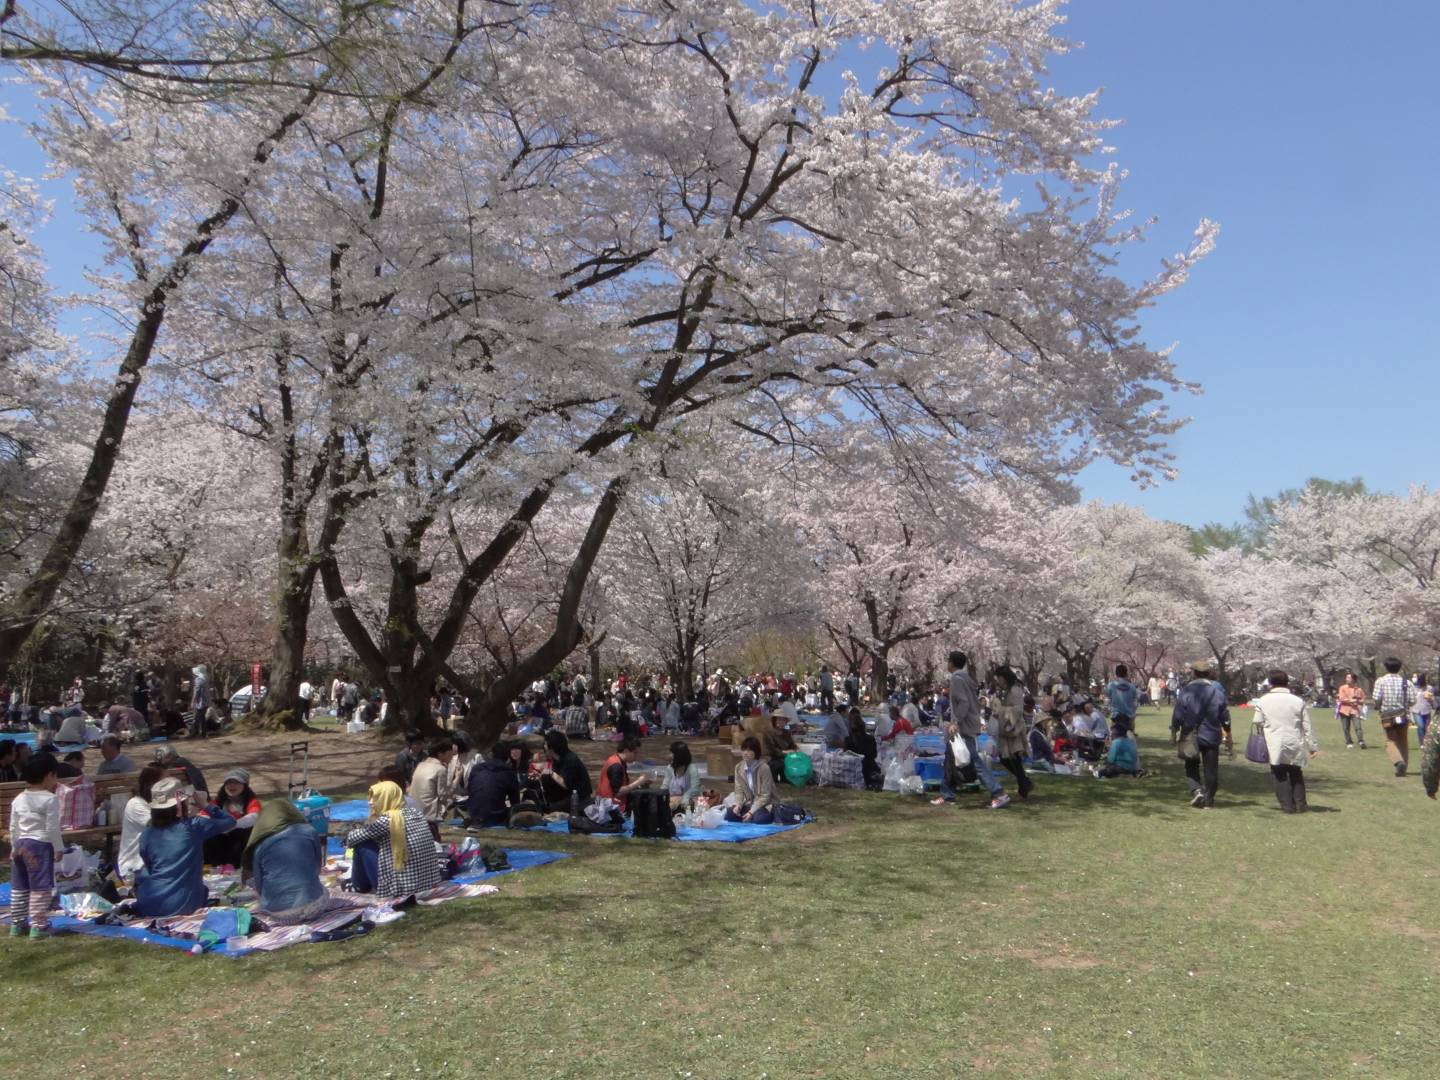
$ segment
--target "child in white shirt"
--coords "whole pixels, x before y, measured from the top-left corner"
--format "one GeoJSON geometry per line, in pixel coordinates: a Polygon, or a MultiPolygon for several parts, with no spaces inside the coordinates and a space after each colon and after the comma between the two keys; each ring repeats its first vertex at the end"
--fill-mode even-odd
{"type": "Polygon", "coordinates": [[[37,754],[26,763],[22,777],[29,787],[12,801],[10,829],[12,845],[11,908],[11,937],[28,936],[38,939],[49,935],[49,914],[54,886],[54,863],[63,851],[58,799],[55,793],[57,782],[56,762],[49,754],[37,754]]]}

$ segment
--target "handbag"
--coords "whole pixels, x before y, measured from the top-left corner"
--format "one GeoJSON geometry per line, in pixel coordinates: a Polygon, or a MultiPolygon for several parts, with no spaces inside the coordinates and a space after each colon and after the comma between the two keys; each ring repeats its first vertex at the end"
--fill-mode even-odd
{"type": "Polygon", "coordinates": [[[1253,763],[1262,764],[1269,764],[1268,745],[1263,734],[1262,724],[1254,723],[1246,745],[1245,752],[1245,758],[1253,763]]]}
{"type": "Polygon", "coordinates": [[[1200,759],[1200,750],[1198,740],[1198,730],[1192,730],[1182,736],[1177,747],[1177,756],[1184,761],[1195,761],[1200,759]]]}

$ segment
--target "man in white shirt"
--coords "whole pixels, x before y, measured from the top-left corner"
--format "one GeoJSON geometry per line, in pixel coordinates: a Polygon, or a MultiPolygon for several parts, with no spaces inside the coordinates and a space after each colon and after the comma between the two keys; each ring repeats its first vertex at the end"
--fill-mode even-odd
{"type": "Polygon", "coordinates": [[[311,709],[313,688],[311,683],[306,679],[300,683],[298,694],[298,708],[300,721],[308,724],[309,714],[311,709]]]}

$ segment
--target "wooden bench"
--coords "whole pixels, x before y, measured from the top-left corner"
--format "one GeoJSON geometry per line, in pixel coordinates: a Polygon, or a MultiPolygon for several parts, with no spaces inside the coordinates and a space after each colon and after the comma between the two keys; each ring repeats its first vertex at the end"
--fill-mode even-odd
{"type": "MultiPolygon", "coordinates": [[[[112,859],[114,840],[120,833],[122,828],[120,821],[116,820],[104,825],[95,825],[85,828],[61,830],[64,842],[84,846],[103,842],[107,860],[112,859]]],[[[102,806],[108,806],[113,796],[132,794],[139,776],[137,772],[99,775],[90,778],[94,788],[94,804],[97,810],[102,806]]],[[[24,782],[0,783],[0,841],[8,846],[10,838],[11,806],[15,797],[28,788],[24,782]]],[[[168,773],[184,781],[188,778],[185,769],[177,767],[168,773]]]]}

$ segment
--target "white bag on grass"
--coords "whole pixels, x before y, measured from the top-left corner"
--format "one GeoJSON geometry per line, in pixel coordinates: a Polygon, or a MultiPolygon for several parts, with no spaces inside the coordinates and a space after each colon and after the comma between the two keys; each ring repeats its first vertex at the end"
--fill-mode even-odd
{"type": "Polygon", "coordinates": [[[918,775],[912,774],[903,778],[899,784],[899,789],[902,794],[913,795],[919,795],[924,794],[925,788],[923,779],[918,775]]]}
{"type": "Polygon", "coordinates": [[[902,790],[902,782],[904,778],[904,772],[900,761],[892,758],[885,766],[884,773],[883,791],[897,792],[902,790]]]}

